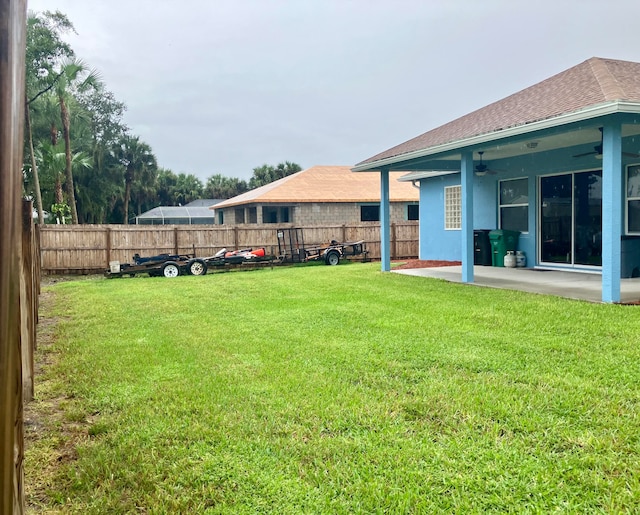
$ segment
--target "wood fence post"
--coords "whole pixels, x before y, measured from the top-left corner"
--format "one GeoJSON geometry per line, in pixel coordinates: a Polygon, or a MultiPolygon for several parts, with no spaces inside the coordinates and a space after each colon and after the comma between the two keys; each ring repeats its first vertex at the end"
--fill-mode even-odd
{"type": "Polygon", "coordinates": [[[0,514],[6,515],[24,512],[23,473],[24,452],[20,338],[21,321],[20,316],[20,273],[19,250],[21,243],[21,208],[23,136],[25,80],[26,0],[0,0],[0,264],[0,357],[0,514]]]}
{"type": "Polygon", "coordinates": [[[394,260],[397,256],[397,238],[396,223],[394,222],[392,223],[391,224],[390,230],[391,248],[391,253],[390,257],[394,260]]]}
{"type": "Polygon", "coordinates": [[[346,224],[342,224],[342,236],[341,234],[342,240],[340,241],[345,242],[347,241],[346,232],[346,224]]]}
{"type": "Polygon", "coordinates": [[[239,249],[239,244],[238,227],[234,225],[233,229],[234,235],[234,249],[237,250],[239,249]]]}
{"type": "Polygon", "coordinates": [[[110,226],[106,228],[105,236],[106,242],[105,246],[106,250],[106,264],[104,268],[109,269],[110,265],[109,264],[111,260],[111,239],[112,235],[110,226]]]}
{"type": "Polygon", "coordinates": [[[178,237],[178,228],[176,227],[174,227],[174,254],[179,254],[178,237]]]}

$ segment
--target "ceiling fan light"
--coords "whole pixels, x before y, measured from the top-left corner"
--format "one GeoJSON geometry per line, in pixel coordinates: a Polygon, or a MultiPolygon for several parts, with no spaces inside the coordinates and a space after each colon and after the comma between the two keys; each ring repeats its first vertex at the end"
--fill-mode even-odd
{"type": "Polygon", "coordinates": [[[595,159],[600,160],[604,159],[603,158],[603,155],[600,153],[594,155],[595,159]]]}

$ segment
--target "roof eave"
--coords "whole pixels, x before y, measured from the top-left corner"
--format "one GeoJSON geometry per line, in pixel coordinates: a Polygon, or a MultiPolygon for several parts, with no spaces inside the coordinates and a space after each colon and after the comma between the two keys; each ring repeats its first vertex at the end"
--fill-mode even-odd
{"type": "Polygon", "coordinates": [[[366,163],[358,164],[352,168],[352,172],[379,171],[381,168],[412,159],[420,158],[461,149],[466,147],[483,144],[494,140],[523,135],[530,133],[586,120],[619,113],[635,113],[640,114],[640,103],[624,101],[613,101],[596,105],[577,111],[542,120],[524,124],[451,142],[366,163]]]}
{"type": "Polygon", "coordinates": [[[458,171],[426,171],[422,172],[411,172],[397,179],[400,182],[412,182],[417,180],[436,177],[455,174],[461,173],[458,171]]]}

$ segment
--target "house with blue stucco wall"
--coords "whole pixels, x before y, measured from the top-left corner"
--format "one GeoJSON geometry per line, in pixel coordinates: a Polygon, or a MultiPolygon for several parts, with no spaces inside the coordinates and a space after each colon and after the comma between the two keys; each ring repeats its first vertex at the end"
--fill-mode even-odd
{"type": "MultiPolygon", "coordinates": [[[[474,235],[480,230],[505,229],[519,231],[518,248],[527,255],[527,267],[602,274],[602,301],[615,302],[620,301],[620,279],[640,275],[640,63],[600,58],[592,58],[550,78],[367,159],[354,167],[353,172],[376,171],[380,173],[382,206],[387,192],[390,172],[405,171],[402,181],[411,181],[420,188],[420,259],[462,260],[462,282],[473,282],[474,264],[474,235]]],[[[382,270],[389,270],[388,229],[383,208],[381,214],[382,270]]]]}

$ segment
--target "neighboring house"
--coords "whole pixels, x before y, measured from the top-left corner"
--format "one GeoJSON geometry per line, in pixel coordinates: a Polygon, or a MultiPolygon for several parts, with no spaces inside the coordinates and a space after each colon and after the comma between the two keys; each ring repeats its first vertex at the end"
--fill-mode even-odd
{"type": "Polygon", "coordinates": [[[145,225],[198,224],[208,224],[213,225],[215,222],[215,213],[210,209],[221,201],[216,199],[200,199],[187,204],[184,206],[160,206],[152,209],[136,217],[136,224],[145,225]]]}
{"type": "MultiPolygon", "coordinates": [[[[420,182],[420,259],[462,259],[462,281],[473,282],[474,229],[513,229],[521,231],[518,248],[526,252],[528,267],[602,273],[602,300],[606,302],[620,301],[620,278],[637,275],[640,268],[640,68],[640,63],[598,58],[592,58],[568,70],[363,161],[353,168],[354,172],[379,171],[383,194],[390,181],[387,174],[402,170],[410,173],[403,180],[420,182]]],[[[382,270],[389,270],[389,229],[382,223],[382,270]]]]}
{"type": "MultiPolygon", "coordinates": [[[[350,166],[314,166],[219,203],[215,207],[218,224],[238,224],[287,223],[299,225],[308,225],[369,222],[378,222],[380,218],[380,176],[375,173],[353,174],[350,166]]],[[[391,219],[395,222],[418,219],[418,209],[419,191],[410,183],[402,183],[394,180],[390,190],[391,219]]],[[[405,174],[400,172],[392,175],[396,180],[405,174]]]]}

